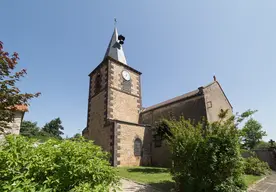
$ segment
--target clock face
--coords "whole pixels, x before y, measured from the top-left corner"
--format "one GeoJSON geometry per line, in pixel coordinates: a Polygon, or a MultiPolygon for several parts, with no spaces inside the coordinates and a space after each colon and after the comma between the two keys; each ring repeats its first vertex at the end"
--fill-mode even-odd
{"type": "Polygon", "coordinates": [[[130,74],[126,71],[122,71],[122,75],[125,80],[128,81],[130,80],[130,74]]]}

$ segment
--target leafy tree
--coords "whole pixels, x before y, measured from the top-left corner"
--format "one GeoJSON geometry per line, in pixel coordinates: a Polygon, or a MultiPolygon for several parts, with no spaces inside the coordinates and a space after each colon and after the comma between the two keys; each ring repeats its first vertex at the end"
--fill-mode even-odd
{"type": "Polygon", "coordinates": [[[42,129],[42,134],[52,136],[60,139],[62,138],[61,135],[65,134],[61,131],[65,129],[64,128],[62,125],[62,120],[61,122],[60,118],[55,118],[57,119],[52,120],[48,123],[46,123],[42,129]]]}
{"type": "Polygon", "coordinates": [[[250,118],[245,124],[241,131],[243,146],[245,149],[249,149],[250,150],[254,149],[261,140],[263,136],[266,136],[266,132],[264,131],[262,131],[262,125],[257,121],[252,118],[250,118]]]}
{"type": "Polygon", "coordinates": [[[171,172],[176,183],[177,191],[184,191],[191,192],[196,191],[239,192],[243,191],[246,188],[243,180],[243,161],[240,150],[240,134],[237,127],[242,121],[250,116],[255,111],[248,110],[240,115],[232,116],[229,119],[226,111],[221,111],[219,121],[211,123],[204,121],[197,123],[187,120],[183,117],[178,120],[170,120],[164,119],[156,125],[158,135],[159,134],[163,134],[163,138],[166,138],[168,144],[169,144],[172,155],[172,167],[171,172]]]}
{"type": "Polygon", "coordinates": [[[72,137],[75,138],[79,138],[83,136],[79,133],[77,133],[72,137]]]}
{"type": "Polygon", "coordinates": [[[14,117],[14,111],[16,110],[18,105],[29,105],[29,100],[40,95],[40,93],[33,94],[27,93],[22,93],[16,84],[23,76],[27,74],[26,68],[18,71],[15,70],[18,63],[19,58],[18,53],[14,52],[10,57],[9,53],[3,50],[3,44],[0,40],[0,134],[4,134],[8,132],[6,128],[9,128],[8,123],[12,122],[14,117]]]}
{"type": "Polygon", "coordinates": [[[271,139],[270,138],[270,142],[269,140],[270,147],[275,147],[275,141],[271,139]]]}
{"type": "Polygon", "coordinates": [[[255,149],[266,149],[270,147],[270,144],[269,143],[264,141],[260,141],[254,148],[255,149]]]}
{"type": "Polygon", "coordinates": [[[40,130],[38,126],[37,127],[37,122],[25,121],[23,121],[21,125],[20,132],[21,135],[29,137],[38,136],[40,132],[40,130]]]}

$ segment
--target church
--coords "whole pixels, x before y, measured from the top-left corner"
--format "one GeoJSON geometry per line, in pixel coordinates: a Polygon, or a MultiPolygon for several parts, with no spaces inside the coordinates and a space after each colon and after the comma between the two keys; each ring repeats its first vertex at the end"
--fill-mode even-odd
{"type": "Polygon", "coordinates": [[[141,86],[141,72],[131,67],[127,62],[123,49],[125,37],[118,34],[116,26],[108,46],[103,60],[89,75],[89,91],[88,106],[87,127],[81,132],[85,138],[93,140],[95,144],[100,146],[112,155],[110,161],[113,166],[154,166],[169,167],[171,163],[170,160],[170,151],[164,140],[156,135],[154,129],[154,123],[163,118],[170,117],[171,113],[176,117],[183,116],[187,119],[198,121],[204,117],[210,122],[218,120],[218,115],[222,108],[224,110],[228,109],[232,114],[232,107],[221,86],[214,75],[213,81],[190,92],[152,106],[145,108],[142,107],[141,86]]]}

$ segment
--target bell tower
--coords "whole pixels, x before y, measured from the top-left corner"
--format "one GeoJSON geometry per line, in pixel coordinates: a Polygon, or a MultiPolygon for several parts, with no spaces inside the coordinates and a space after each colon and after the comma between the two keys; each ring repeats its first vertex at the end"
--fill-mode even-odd
{"type": "MultiPolygon", "coordinates": [[[[103,60],[89,75],[90,79],[88,105],[88,111],[87,126],[83,131],[83,137],[94,140],[95,144],[101,146],[106,151],[110,152],[113,155],[111,161],[114,166],[127,164],[130,165],[138,165],[141,157],[137,157],[132,154],[130,155],[132,159],[128,157],[124,157],[124,153],[134,150],[134,140],[139,138],[141,141],[144,133],[144,127],[139,125],[139,115],[141,108],[141,94],[140,77],[141,73],[128,65],[123,49],[125,38],[123,35],[119,35],[116,26],[115,28],[103,60]],[[131,140],[125,140],[121,137],[127,137],[131,140]],[[126,161],[119,158],[128,159],[127,163],[123,162],[126,161]],[[131,133],[131,135],[123,135],[131,133]]],[[[142,143],[140,147],[142,148],[142,143]]]]}
{"type": "Polygon", "coordinates": [[[118,34],[116,27],[105,55],[105,57],[108,61],[108,83],[107,90],[108,94],[107,111],[107,119],[113,120],[117,120],[135,123],[138,123],[139,113],[140,108],[141,110],[141,102],[140,79],[140,72],[130,67],[127,63],[123,50],[123,46],[125,38],[124,36],[118,34]]]}

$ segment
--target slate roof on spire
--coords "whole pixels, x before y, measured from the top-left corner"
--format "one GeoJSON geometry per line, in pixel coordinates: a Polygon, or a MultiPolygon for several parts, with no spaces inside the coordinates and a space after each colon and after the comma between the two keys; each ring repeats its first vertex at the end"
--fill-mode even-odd
{"type": "Polygon", "coordinates": [[[121,44],[119,43],[118,38],[118,32],[116,27],[115,26],[114,31],[109,44],[105,54],[104,59],[108,56],[109,56],[118,61],[127,65],[126,58],[124,54],[123,48],[121,44]]]}

